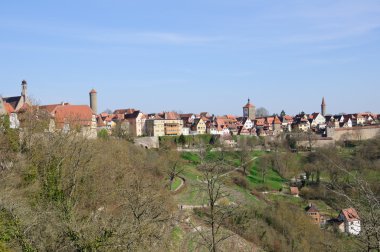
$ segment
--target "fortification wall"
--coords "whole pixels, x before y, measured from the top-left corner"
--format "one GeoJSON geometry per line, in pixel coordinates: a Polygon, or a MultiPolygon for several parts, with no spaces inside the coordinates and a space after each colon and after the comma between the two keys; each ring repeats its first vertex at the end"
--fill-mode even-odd
{"type": "Polygon", "coordinates": [[[135,145],[148,149],[155,148],[159,148],[159,141],[158,137],[138,137],[140,138],[135,138],[135,145]]]}
{"type": "MultiPolygon", "coordinates": [[[[319,138],[321,139],[316,139],[311,142],[312,146],[312,148],[319,148],[333,146],[335,145],[335,140],[331,138],[319,138]]],[[[297,145],[300,146],[307,148],[309,147],[309,141],[299,141],[298,140],[297,145]]]]}
{"type": "Polygon", "coordinates": [[[354,127],[352,128],[341,128],[335,129],[327,135],[332,138],[336,141],[353,140],[365,140],[373,138],[380,134],[380,125],[375,125],[373,126],[354,127]]]}

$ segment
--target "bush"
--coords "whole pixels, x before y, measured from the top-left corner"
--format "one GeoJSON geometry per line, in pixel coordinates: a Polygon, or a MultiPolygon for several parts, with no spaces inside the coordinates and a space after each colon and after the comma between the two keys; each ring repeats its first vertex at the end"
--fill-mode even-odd
{"type": "Polygon", "coordinates": [[[236,185],[245,189],[249,189],[249,185],[246,178],[242,176],[234,176],[232,179],[233,183],[236,185]]]}

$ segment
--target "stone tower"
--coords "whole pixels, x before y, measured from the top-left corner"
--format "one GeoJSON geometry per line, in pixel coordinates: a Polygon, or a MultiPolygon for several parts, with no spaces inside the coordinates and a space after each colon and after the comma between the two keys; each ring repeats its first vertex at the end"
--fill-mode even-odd
{"type": "Polygon", "coordinates": [[[94,113],[97,114],[97,93],[95,89],[93,89],[89,92],[90,100],[90,106],[94,113]]]}
{"type": "Polygon", "coordinates": [[[255,107],[254,105],[250,103],[250,99],[248,97],[248,101],[247,103],[243,108],[243,117],[248,118],[251,120],[254,120],[256,118],[256,114],[255,107]]]}
{"type": "Polygon", "coordinates": [[[27,84],[26,80],[23,80],[22,83],[22,90],[21,95],[24,99],[24,101],[26,101],[27,95],[27,84]]]}
{"type": "Polygon", "coordinates": [[[321,113],[324,117],[326,114],[326,107],[325,98],[323,97],[321,105],[321,113]]]}

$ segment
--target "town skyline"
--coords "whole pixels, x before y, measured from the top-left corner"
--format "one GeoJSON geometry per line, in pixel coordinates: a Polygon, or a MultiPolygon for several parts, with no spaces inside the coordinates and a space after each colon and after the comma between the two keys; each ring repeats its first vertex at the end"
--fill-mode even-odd
{"type": "Polygon", "coordinates": [[[49,104],[64,101],[76,104],[87,104],[87,92],[94,87],[99,93],[99,110],[135,107],[147,112],[178,110],[185,112],[207,110],[216,114],[239,114],[241,104],[249,97],[257,107],[265,107],[272,113],[278,113],[283,109],[290,114],[296,114],[303,110],[311,113],[318,110],[321,97],[326,96],[328,113],[378,111],[380,101],[374,97],[379,91],[380,3],[374,0],[354,1],[283,2],[238,0],[233,2],[223,1],[193,1],[189,3],[181,3],[174,1],[105,2],[101,1],[66,1],[60,4],[54,4],[44,1],[18,3],[4,2],[1,9],[0,78],[2,96],[7,96],[18,93],[18,83],[24,78],[30,83],[30,94],[44,104],[49,104]]]}
{"type": "MultiPolygon", "coordinates": [[[[287,114],[291,115],[295,115],[303,112],[307,114],[311,114],[317,112],[321,112],[321,101],[322,99],[326,100],[326,114],[336,115],[337,114],[362,113],[367,112],[378,113],[378,111],[363,110],[332,112],[329,109],[329,100],[325,96],[319,97],[319,103],[318,107],[314,110],[309,111],[301,108],[296,113],[290,113],[285,107],[278,111],[274,111],[270,110],[268,106],[264,105],[257,105],[252,97],[248,97],[245,100],[242,98],[240,106],[235,103],[231,111],[238,111],[235,113],[222,112],[220,113],[215,113],[212,111],[205,109],[184,111],[178,108],[157,110],[147,111],[141,108],[145,106],[142,103],[142,107],[137,107],[126,105],[120,105],[119,107],[115,107],[99,106],[99,104],[105,104],[102,101],[102,96],[100,93],[100,100],[98,97],[97,105],[99,108],[97,112],[99,113],[103,112],[107,110],[113,111],[119,109],[125,109],[127,108],[139,110],[145,113],[150,114],[148,113],[167,112],[174,111],[180,113],[196,113],[207,112],[211,114],[218,115],[228,115],[241,116],[242,114],[241,108],[246,104],[247,99],[251,101],[257,108],[264,108],[268,110],[268,115],[272,115],[276,114],[279,115],[283,109],[287,114]]],[[[65,103],[86,105],[90,105],[90,100],[89,102],[88,95],[84,97],[78,101],[68,99],[68,100],[59,99],[54,101],[48,102],[42,102],[50,99],[46,99],[37,97],[33,94],[33,90],[29,89],[29,97],[32,101],[38,105],[65,103]]],[[[2,90],[0,92],[0,97],[14,96],[15,93],[9,95],[3,95],[2,90]]],[[[94,90],[99,93],[96,88],[91,88],[88,93],[94,90]]],[[[16,93],[19,92],[19,89],[16,93]]],[[[312,99],[313,101],[316,99],[312,99]]],[[[219,101],[215,101],[216,103],[219,101]]]]}

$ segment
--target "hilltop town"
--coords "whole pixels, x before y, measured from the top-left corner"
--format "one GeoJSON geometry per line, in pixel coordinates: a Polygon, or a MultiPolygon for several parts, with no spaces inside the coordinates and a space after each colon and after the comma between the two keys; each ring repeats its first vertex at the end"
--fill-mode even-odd
{"type": "Polygon", "coordinates": [[[225,115],[219,116],[206,112],[181,114],[176,112],[161,112],[147,114],[138,109],[130,108],[120,109],[99,113],[97,102],[97,92],[93,88],[89,93],[89,105],[76,105],[63,102],[54,104],[38,105],[32,104],[27,93],[27,82],[23,80],[21,86],[21,96],[0,98],[0,114],[9,114],[12,128],[22,127],[18,115],[31,108],[46,112],[51,118],[50,131],[61,130],[66,131],[79,126],[87,137],[95,138],[98,132],[104,130],[109,134],[117,127],[121,128],[125,133],[132,137],[148,137],[201,135],[206,134],[217,135],[227,139],[231,136],[237,135],[248,136],[269,137],[278,135],[282,133],[310,133],[316,145],[320,146],[330,144],[342,140],[361,140],[373,138],[380,130],[380,114],[368,112],[362,113],[352,113],[333,115],[327,113],[327,105],[324,97],[320,106],[320,112],[306,113],[302,112],[296,115],[287,115],[283,110],[280,114],[266,115],[256,115],[256,107],[250,99],[242,107],[242,115],[225,115]]]}
{"type": "Polygon", "coordinates": [[[0,97],[0,189],[0,199],[0,252],[4,247],[27,251],[58,250],[64,242],[69,251],[139,251],[152,251],[152,247],[159,246],[158,251],[312,251],[324,249],[328,251],[357,251],[365,248],[378,249],[380,228],[379,206],[380,115],[371,112],[333,115],[327,114],[327,102],[323,97],[319,112],[290,115],[285,113],[266,115],[249,99],[242,107],[242,114],[217,116],[207,112],[193,113],[162,112],[147,114],[137,109],[128,108],[98,113],[97,91],[93,88],[89,93],[89,105],[64,103],[35,105],[28,96],[28,84],[24,79],[21,84],[21,96],[0,97]]]}

